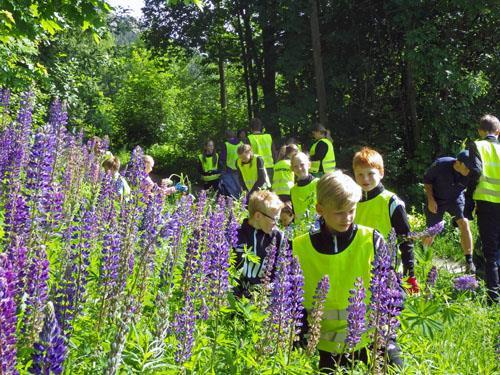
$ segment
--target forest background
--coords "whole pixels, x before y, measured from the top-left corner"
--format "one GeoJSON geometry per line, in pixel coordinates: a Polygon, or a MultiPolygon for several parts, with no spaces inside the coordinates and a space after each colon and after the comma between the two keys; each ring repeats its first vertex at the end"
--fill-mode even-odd
{"type": "Polygon", "coordinates": [[[458,153],[465,140],[476,138],[477,118],[488,112],[498,115],[500,14],[496,1],[390,0],[383,1],[275,0],[246,0],[168,2],[164,0],[146,0],[142,18],[138,20],[100,0],[64,1],[28,1],[0,0],[0,86],[9,88],[16,94],[31,89],[39,99],[35,120],[42,124],[46,117],[47,103],[57,96],[64,100],[70,119],[69,128],[75,132],[82,130],[88,135],[110,136],[112,150],[124,157],[137,143],[156,158],[156,171],[164,175],[181,172],[196,176],[196,159],[204,141],[210,136],[220,144],[226,128],[247,128],[249,119],[258,115],[278,143],[293,135],[306,145],[310,144],[310,127],[319,120],[331,130],[339,167],[349,170],[353,152],[361,146],[368,145],[380,151],[386,160],[386,184],[411,203],[423,202],[423,191],[418,185],[425,170],[435,157],[458,153]]]}

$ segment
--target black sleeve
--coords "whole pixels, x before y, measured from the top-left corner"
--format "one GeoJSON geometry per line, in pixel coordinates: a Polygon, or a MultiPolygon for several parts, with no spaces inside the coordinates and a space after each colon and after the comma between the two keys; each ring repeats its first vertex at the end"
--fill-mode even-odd
{"type": "Polygon", "coordinates": [[[227,148],[225,143],[223,143],[223,144],[219,159],[219,166],[218,166],[220,171],[225,171],[226,169],[227,152],[227,148]]]}
{"type": "Polygon", "coordinates": [[[435,179],[437,170],[437,162],[435,161],[426,171],[423,178],[423,183],[426,184],[432,185],[435,179]]]}
{"type": "Polygon", "coordinates": [[[248,195],[249,197],[254,191],[258,191],[257,190],[265,185],[266,181],[267,172],[264,166],[264,162],[262,157],[258,156],[256,159],[258,172],[258,178],[248,195]]]}
{"type": "MultiPolygon", "coordinates": [[[[390,201],[390,208],[395,204],[395,208],[392,213],[391,218],[391,224],[398,236],[407,235],[411,230],[404,204],[397,196],[393,196],[390,201]]],[[[414,243],[410,240],[405,240],[400,243],[399,248],[401,253],[401,257],[403,265],[403,275],[414,276],[414,251],[413,253],[414,243]]]]}
{"type": "MultiPolygon", "coordinates": [[[[467,148],[469,151],[469,160],[468,164],[469,170],[467,189],[465,193],[465,198],[466,206],[471,207],[475,206],[472,199],[472,195],[476,189],[479,178],[483,172],[483,162],[480,155],[476,145],[474,142],[470,142],[467,148]]],[[[470,211],[472,212],[472,208],[470,211]]]]}
{"type": "Polygon", "coordinates": [[[249,241],[248,238],[247,233],[244,232],[242,227],[240,227],[237,232],[237,243],[235,248],[234,248],[236,256],[236,261],[235,265],[238,270],[242,267],[243,267],[243,263],[244,247],[249,245],[249,241]]]}
{"type": "Polygon", "coordinates": [[[311,157],[310,156],[310,161],[318,161],[323,160],[326,155],[327,151],[328,151],[328,147],[326,143],[322,141],[319,141],[317,145],[315,151],[315,155],[311,157]]]}

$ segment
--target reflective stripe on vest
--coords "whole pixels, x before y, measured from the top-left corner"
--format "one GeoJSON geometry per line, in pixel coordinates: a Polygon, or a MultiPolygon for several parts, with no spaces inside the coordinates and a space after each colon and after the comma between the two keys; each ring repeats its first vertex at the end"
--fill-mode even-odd
{"type": "Polygon", "coordinates": [[[226,141],[225,143],[226,149],[226,167],[232,169],[232,170],[236,170],[236,162],[238,158],[237,150],[239,146],[243,144],[241,141],[236,145],[226,141]]]}
{"type": "MultiPolygon", "coordinates": [[[[347,248],[341,252],[334,254],[324,254],[315,249],[311,242],[310,234],[301,235],[293,240],[293,254],[298,257],[304,277],[304,306],[309,313],[312,309],[316,288],[323,275],[329,275],[330,288],[324,304],[324,314],[322,318],[318,349],[330,352],[341,353],[345,347],[344,343],[347,325],[347,308],[349,304],[350,291],[353,287],[357,277],[361,277],[367,292],[365,303],[369,303],[370,296],[369,287],[371,276],[371,264],[374,258],[373,228],[358,226],[355,237],[347,248]]],[[[368,345],[369,341],[367,335],[363,335],[361,342],[356,346],[356,350],[368,345]]]]}
{"type": "MultiPolygon", "coordinates": [[[[248,191],[250,191],[258,180],[258,173],[257,160],[260,156],[254,154],[252,159],[249,163],[243,164],[239,158],[237,161],[237,166],[241,173],[245,185],[248,191]]],[[[264,170],[266,174],[266,182],[262,188],[266,188],[270,185],[268,179],[267,172],[264,170]]]]}
{"type": "Polygon", "coordinates": [[[248,139],[252,148],[252,151],[256,154],[260,155],[263,159],[265,168],[272,168],[274,164],[272,153],[272,138],[270,134],[262,133],[260,134],[252,134],[248,135],[248,139]]]}
{"type": "Polygon", "coordinates": [[[473,194],[473,199],[495,203],[500,203],[500,144],[484,140],[475,142],[477,149],[482,161],[482,173],[479,179],[479,181],[473,194]]]}
{"type": "Polygon", "coordinates": [[[370,200],[358,202],[354,222],[358,224],[377,229],[384,237],[386,239],[392,228],[389,203],[394,194],[388,190],[384,190],[378,195],[370,200]]]}
{"type": "Polygon", "coordinates": [[[291,168],[291,160],[279,160],[274,166],[274,172],[272,184],[272,190],[278,195],[290,195],[290,190],[294,185],[294,174],[291,168]]]}
{"type": "Polygon", "coordinates": [[[219,158],[216,152],[214,155],[207,157],[202,154],[199,155],[199,160],[201,164],[203,172],[201,176],[202,181],[207,182],[216,180],[220,177],[220,173],[211,173],[217,171],[217,167],[219,158]]]}
{"type": "Polygon", "coordinates": [[[327,152],[325,156],[322,160],[311,161],[311,165],[310,172],[313,173],[319,173],[321,172],[326,173],[334,171],[336,166],[336,162],[335,157],[333,145],[331,141],[327,138],[322,138],[313,144],[310,150],[310,155],[312,158],[315,154],[316,148],[319,142],[324,142],[327,146],[327,152]]]}
{"type": "Polygon", "coordinates": [[[304,186],[299,186],[296,184],[291,188],[290,193],[291,200],[295,217],[295,223],[299,224],[305,218],[309,217],[315,213],[316,199],[316,187],[319,180],[317,177],[308,184],[304,186]]]}

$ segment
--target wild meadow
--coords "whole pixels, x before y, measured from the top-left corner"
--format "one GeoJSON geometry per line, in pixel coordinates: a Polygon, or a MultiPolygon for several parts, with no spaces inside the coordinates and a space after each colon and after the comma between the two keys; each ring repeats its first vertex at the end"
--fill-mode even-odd
{"type": "MultiPolygon", "coordinates": [[[[107,145],[98,145],[67,129],[67,114],[59,101],[55,100],[45,116],[35,117],[36,99],[28,92],[18,102],[10,102],[9,90],[0,92],[0,374],[316,374],[318,361],[315,345],[317,325],[329,280],[324,280],[318,287],[315,306],[309,315],[310,335],[302,336],[302,273],[289,248],[279,252],[271,248],[263,285],[249,298],[235,298],[231,291],[237,283],[238,272],[232,250],[238,225],[246,214],[241,202],[204,193],[165,197],[158,193],[145,191],[141,181],[145,178],[141,147],[135,148],[123,173],[132,188],[129,195],[120,197],[115,187],[116,181],[99,167],[107,145]]],[[[375,341],[368,364],[352,363],[348,368],[338,368],[337,373],[469,374],[493,374],[499,372],[500,341],[499,307],[488,306],[482,281],[435,266],[437,257],[444,261],[459,248],[453,228],[448,225],[431,250],[417,245],[417,276],[422,289],[419,295],[407,295],[401,288],[400,274],[392,271],[397,239],[392,239],[374,262],[372,284],[368,290],[353,284],[346,348],[354,348],[361,333],[368,332],[375,341]],[[392,368],[379,348],[394,336],[401,347],[405,367],[399,370],[392,368]]],[[[415,213],[412,223],[417,234],[425,230],[422,217],[415,213]]]]}

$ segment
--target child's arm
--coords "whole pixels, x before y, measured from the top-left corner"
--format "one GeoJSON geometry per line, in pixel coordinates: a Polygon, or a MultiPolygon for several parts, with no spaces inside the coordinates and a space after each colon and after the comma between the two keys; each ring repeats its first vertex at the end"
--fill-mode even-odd
{"type": "Polygon", "coordinates": [[[263,160],[261,157],[257,157],[256,159],[258,171],[258,178],[248,195],[250,197],[252,193],[265,185],[266,181],[267,172],[266,171],[263,160]]]}
{"type": "MultiPolygon", "coordinates": [[[[397,235],[407,235],[411,231],[404,203],[396,195],[391,198],[390,204],[391,224],[397,235]]],[[[414,245],[412,240],[405,240],[399,245],[403,265],[404,275],[412,277],[414,276],[414,255],[413,251],[414,245]]]]}
{"type": "Polygon", "coordinates": [[[428,209],[431,213],[437,213],[437,203],[434,197],[433,192],[433,188],[431,184],[424,184],[424,188],[426,195],[427,199],[428,209]]]}
{"type": "Polygon", "coordinates": [[[314,156],[312,156],[310,157],[310,161],[315,161],[324,160],[322,159],[326,156],[328,149],[328,147],[326,143],[324,142],[319,142],[316,147],[314,156]]]}

